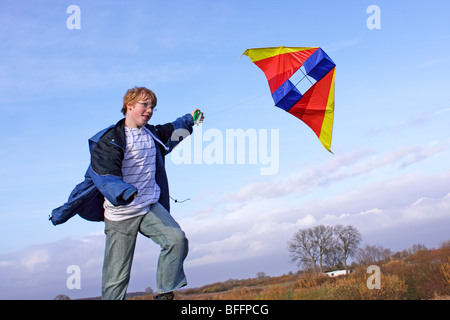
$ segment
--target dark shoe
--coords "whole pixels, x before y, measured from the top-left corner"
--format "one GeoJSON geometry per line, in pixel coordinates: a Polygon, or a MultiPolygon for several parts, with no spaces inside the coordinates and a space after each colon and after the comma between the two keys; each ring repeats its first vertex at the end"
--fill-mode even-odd
{"type": "Polygon", "coordinates": [[[154,300],[173,300],[174,298],[174,293],[172,292],[168,292],[166,293],[162,293],[155,296],[154,295],[154,300]]]}

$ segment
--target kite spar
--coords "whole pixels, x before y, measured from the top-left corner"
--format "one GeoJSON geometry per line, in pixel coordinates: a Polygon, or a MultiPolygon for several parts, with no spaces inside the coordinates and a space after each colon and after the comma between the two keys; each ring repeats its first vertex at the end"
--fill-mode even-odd
{"type": "Polygon", "coordinates": [[[334,112],[335,64],[321,48],[315,47],[282,47],[278,47],[247,49],[244,54],[265,73],[276,106],[298,118],[308,125],[318,137],[324,147],[331,152],[331,146],[334,112]],[[313,85],[302,94],[298,87],[299,83],[293,84],[293,76],[298,71],[302,72],[304,76],[299,82],[306,78],[313,85]]]}

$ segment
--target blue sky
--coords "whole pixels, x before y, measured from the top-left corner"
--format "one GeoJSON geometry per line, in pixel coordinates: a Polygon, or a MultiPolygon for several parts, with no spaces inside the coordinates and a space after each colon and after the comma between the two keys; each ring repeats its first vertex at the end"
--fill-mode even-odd
{"type": "MultiPolygon", "coordinates": [[[[382,245],[393,250],[402,250],[418,242],[434,248],[447,239],[450,221],[449,119],[450,26],[448,22],[449,1],[239,1],[39,1],[20,1],[4,3],[0,12],[0,111],[1,154],[0,257],[0,299],[51,299],[62,292],[73,298],[99,295],[104,244],[103,223],[91,223],[76,217],[56,227],[46,220],[52,209],[64,203],[75,184],[82,181],[89,159],[87,139],[103,128],[120,120],[121,99],[128,88],[139,85],[150,87],[158,96],[158,110],[150,123],[166,123],[198,107],[207,114],[204,124],[196,128],[190,142],[203,141],[203,150],[212,143],[204,135],[240,129],[258,132],[279,130],[279,168],[274,175],[260,175],[262,164],[177,164],[168,156],[167,167],[172,197],[188,202],[172,204],[172,213],[187,234],[192,248],[185,264],[189,285],[194,286],[235,278],[254,277],[258,271],[277,276],[297,268],[289,262],[287,243],[298,229],[319,224],[352,224],[361,231],[364,243],[382,245]],[[336,63],[336,107],[332,147],[334,156],[325,150],[309,128],[297,119],[274,107],[264,75],[243,53],[246,48],[281,46],[321,46],[336,63]],[[69,30],[66,25],[69,5],[77,5],[81,10],[81,30],[69,30]],[[81,289],[68,290],[66,268],[77,264],[81,270],[81,289]],[[366,25],[368,7],[374,4],[381,9],[381,29],[369,30],[366,25]]],[[[141,237],[138,242],[129,291],[136,291],[156,286],[154,281],[158,246],[141,237]]]]}

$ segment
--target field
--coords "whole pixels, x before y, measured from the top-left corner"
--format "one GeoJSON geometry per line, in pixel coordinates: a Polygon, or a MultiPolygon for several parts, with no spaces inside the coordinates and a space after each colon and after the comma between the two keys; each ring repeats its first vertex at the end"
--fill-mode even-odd
{"type": "MultiPolygon", "coordinates": [[[[199,288],[194,288],[177,291],[175,295],[177,300],[418,300],[441,299],[450,300],[450,246],[447,245],[435,250],[420,250],[414,253],[400,252],[392,255],[384,261],[379,261],[376,265],[380,267],[380,288],[369,289],[367,283],[372,274],[367,272],[368,266],[361,265],[357,266],[353,265],[351,274],[335,277],[330,277],[312,272],[303,272],[275,277],[269,277],[262,274],[255,278],[238,280],[232,279],[203,286],[199,288]]],[[[152,294],[131,298],[138,300],[152,299],[152,294]]]]}

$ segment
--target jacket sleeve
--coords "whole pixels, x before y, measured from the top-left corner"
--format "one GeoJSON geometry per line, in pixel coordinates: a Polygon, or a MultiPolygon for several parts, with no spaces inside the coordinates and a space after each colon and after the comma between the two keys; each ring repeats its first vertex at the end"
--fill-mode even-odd
{"type": "Polygon", "coordinates": [[[89,173],[94,183],[97,188],[109,202],[115,206],[129,204],[134,199],[133,195],[137,192],[137,189],[133,186],[124,182],[121,177],[111,175],[107,175],[103,176],[95,173],[90,165],[89,169],[89,173]]]}
{"type": "Polygon", "coordinates": [[[170,153],[181,141],[190,135],[193,131],[194,120],[191,114],[187,114],[178,118],[172,123],[173,128],[170,134],[170,138],[168,140],[166,144],[167,148],[166,150],[166,154],[170,153]]]}
{"type": "Polygon", "coordinates": [[[88,170],[88,174],[91,178],[96,187],[110,203],[116,206],[121,205],[125,205],[129,203],[134,199],[133,194],[137,192],[137,189],[133,186],[123,181],[122,176],[121,169],[123,157],[123,149],[113,142],[115,141],[107,136],[98,141],[91,153],[91,163],[88,170]]]}

